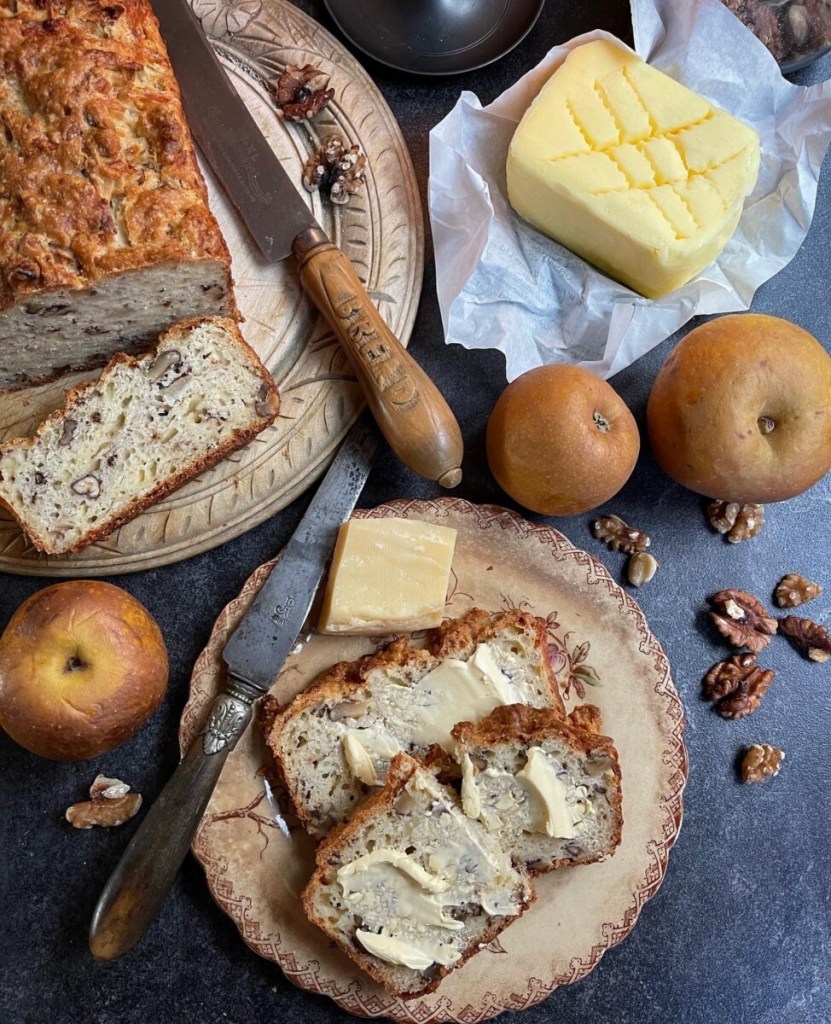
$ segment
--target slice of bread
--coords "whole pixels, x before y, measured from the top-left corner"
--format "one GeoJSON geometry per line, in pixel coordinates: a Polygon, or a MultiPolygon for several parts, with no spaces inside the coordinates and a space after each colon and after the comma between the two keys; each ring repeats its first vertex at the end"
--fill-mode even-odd
{"type": "Polygon", "coordinates": [[[280,407],[276,384],[231,319],[207,318],[180,322],[162,334],[153,353],[137,358],[116,354],[98,380],[82,383],[67,392],[64,407],[43,421],[33,437],[10,440],[0,446],[0,503],[8,507],[37,549],[53,555],[77,551],[108,534],[187,481],[242,446],[274,420],[280,407]]]}
{"type": "Polygon", "coordinates": [[[589,704],[577,709],[565,720],[549,710],[515,705],[498,707],[476,724],[461,722],[452,731],[457,743],[455,756],[462,767],[462,802],[466,814],[480,821],[499,843],[534,875],[569,865],[596,862],[612,854],[621,841],[623,823],[620,766],[613,740],[599,734],[600,712],[589,704]]]}
{"type": "Polygon", "coordinates": [[[431,992],[450,971],[458,967],[521,915],[536,897],[528,876],[515,868],[497,838],[463,814],[454,790],[439,783],[431,772],[407,755],[399,754],[391,761],[386,785],[362,805],[348,822],[334,830],[317,850],[317,867],[302,896],[306,914],[356,963],[391,992],[407,999],[431,992]]]}
{"type": "Polygon", "coordinates": [[[400,751],[435,760],[453,749],[451,729],[461,719],[482,717],[499,704],[517,702],[549,709],[553,717],[564,716],[563,703],[551,668],[544,622],[518,610],[491,614],[474,608],[462,619],[450,620],[427,635],[427,649],[415,649],[404,636],[357,662],[337,664],[283,708],[272,698],[265,698],[262,719],[266,741],[302,824],[314,835],[323,835],[335,824],[344,820],[374,787],[383,784],[391,758],[400,751]]]}

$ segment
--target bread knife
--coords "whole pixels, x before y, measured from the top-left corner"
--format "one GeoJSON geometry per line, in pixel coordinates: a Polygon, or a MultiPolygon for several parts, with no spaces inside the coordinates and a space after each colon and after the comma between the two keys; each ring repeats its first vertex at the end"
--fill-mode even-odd
{"type": "Polygon", "coordinates": [[[275,567],[226,643],[222,656],[227,668],[227,685],[212,703],[203,728],[146,815],[105,886],[95,908],[89,934],[90,949],[97,959],[110,960],[122,955],[140,939],[156,915],[186,855],[224,763],[251,720],[254,703],[270,688],[301,633],[335,544],[338,528],[351,514],[367,478],[380,436],[368,415],[364,414],[350,431],[275,567]]]}
{"type": "Polygon", "coordinates": [[[153,0],[153,6],[181,91],[187,121],[201,149],[265,257],[275,262],[294,254],[303,288],[326,318],[344,348],[379,427],[395,453],[410,469],[449,488],[460,483],[463,442],[458,422],[435,384],[396,338],[375,308],[348,257],[327,238],[223,69],[187,0],[153,0]]]}

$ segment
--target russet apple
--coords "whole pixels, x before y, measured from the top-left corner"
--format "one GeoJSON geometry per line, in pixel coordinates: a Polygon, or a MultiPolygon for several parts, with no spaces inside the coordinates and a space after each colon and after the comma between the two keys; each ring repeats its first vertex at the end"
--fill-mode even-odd
{"type": "Polygon", "coordinates": [[[739,502],[763,503],[788,499],[815,484],[831,467],[831,358],[814,336],[786,320],[766,315],[749,313],[720,317],[694,329],[675,346],[655,379],[648,404],[647,416],[650,442],[657,461],[668,474],[683,485],[710,498],[739,502]]]}
{"type": "Polygon", "coordinates": [[[509,384],[497,401],[487,427],[486,444],[489,467],[500,486],[522,506],[545,515],[559,516],[576,515],[595,508],[617,493],[631,475],[639,453],[640,441],[638,427],[628,407],[608,383],[583,368],[557,364],[531,369],[509,384]]]}
{"type": "Polygon", "coordinates": [[[57,760],[81,760],[106,752],[127,739],[149,718],[163,697],[168,679],[168,656],[160,628],[141,603],[119,587],[101,581],[71,581],[50,586],[33,594],[17,609],[0,639],[0,725],[14,740],[33,753],[57,760]]]}

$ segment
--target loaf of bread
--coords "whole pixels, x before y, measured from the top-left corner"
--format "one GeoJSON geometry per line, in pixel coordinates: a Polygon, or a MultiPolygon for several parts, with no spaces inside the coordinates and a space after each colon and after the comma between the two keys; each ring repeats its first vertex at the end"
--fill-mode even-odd
{"type": "Polygon", "coordinates": [[[283,708],[271,697],[264,703],[262,719],[266,741],[302,824],[314,835],[324,835],[333,825],[344,820],[374,787],[383,784],[391,758],[401,750],[425,759],[453,749],[452,728],[459,720],[477,720],[501,704],[521,703],[551,709],[554,716],[564,714],[559,688],[551,670],[544,623],[531,615],[515,611],[490,614],[475,608],[463,618],[449,621],[428,634],[426,650],[415,648],[403,637],[357,662],[337,664],[283,708]]]}
{"type": "Polygon", "coordinates": [[[9,440],[0,446],[0,504],[7,506],[38,549],[49,554],[66,554],[100,539],[191,478],[251,440],[276,417],[279,407],[278,392],[270,375],[242,337],[234,321],[217,317],[179,323],[163,333],[154,351],[139,358],[117,353],[98,380],[83,383],[67,391],[64,407],[44,420],[33,437],[9,440]]]}
{"type": "Polygon", "coordinates": [[[207,194],[181,107],[179,91],[148,0],[15,0],[0,11],[0,308],[0,389],[49,378],[66,369],[102,366],[114,352],[146,349],[163,329],[182,318],[206,315],[237,316],[231,285],[229,253],[207,204],[207,194]]]}
{"type": "Polygon", "coordinates": [[[498,707],[476,724],[458,723],[452,731],[457,744],[455,754],[462,768],[462,802],[465,813],[482,824],[513,857],[535,874],[569,865],[596,862],[612,854],[621,841],[623,826],[620,765],[612,740],[593,731],[599,724],[599,712],[580,709],[566,719],[548,710],[516,705],[498,707]]]}
{"type": "Polygon", "coordinates": [[[513,866],[509,855],[500,848],[498,839],[461,811],[454,790],[440,784],[430,772],[403,753],[392,760],[386,785],[366,801],[347,823],[333,830],[317,851],[317,867],[302,897],[309,919],[320,927],[343,951],[389,991],[408,999],[434,990],[445,975],[462,964],[524,912],[536,897],[530,880],[513,866]]]}

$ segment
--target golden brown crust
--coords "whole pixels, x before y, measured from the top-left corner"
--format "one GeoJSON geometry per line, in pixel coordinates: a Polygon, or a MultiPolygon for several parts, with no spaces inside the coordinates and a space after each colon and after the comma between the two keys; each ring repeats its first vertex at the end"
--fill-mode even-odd
{"type": "MultiPolygon", "coordinates": [[[[0,497],[0,507],[7,508],[37,549],[47,554],[76,552],[109,535],[191,479],[215,465],[234,451],[244,446],[275,419],[279,411],[279,393],[272,377],[252,348],[246,343],[234,321],[218,317],[205,317],[180,321],[160,334],[156,348],[171,336],[204,324],[215,324],[233,335],[235,344],[248,355],[265,389],[261,403],[270,410],[268,415],[260,415],[252,425],[229,436],[203,457],[192,461],[171,477],[160,481],[156,487],[146,495],[134,501],[117,515],[103,522],[72,546],[56,552],[47,538],[32,532],[31,525],[9,504],[0,497]]],[[[14,448],[34,446],[48,424],[63,420],[70,412],[76,402],[83,401],[85,392],[95,388],[98,381],[84,381],[66,390],[63,408],[56,410],[41,423],[33,436],[12,439],[0,446],[0,452],[14,448]]],[[[135,366],[146,356],[134,357],[118,352],[103,371],[103,375],[118,365],[135,366]]]]}
{"type": "Polygon", "coordinates": [[[587,732],[598,734],[602,734],[603,728],[602,715],[600,710],[596,705],[590,704],[586,704],[575,707],[567,716],[566,720],[569,725],[587,732]]]}
{"type": "MultiPolygon", "coordinates": [[[[181,107],[179,91],[148,0],[18,0],[0,11],[0,121],[0,173],[4,195],[0,202],[0,310],[28,297],[57,288],[86,288],[104,277],[169,261],[213,259],[231,267],[227,248],[207,203],[207,190],[196,163],[194,146],[181,107]]],[[[228,274],[230,315],[237,316],[228,274]]]]}
{"type": "MultiPolygon", "coordinates": [[[[435,976],[419,989],[405,992],[398,991],[391,987],[389,976],[377,966],[375,959],[365,953],[356,945],[351,945],[331,933],[315,911],[311,893],[317,884],[329,884],[332,876],[343,865],[339,855],[343,845],[361,833],[365,825],[375,817],[390,814],[396,798],[416,771],[426,767],[416,759],[404,753],[399,753],[392,760],[385,786],[362,803],[347,821],[338,825],[321,842],[316,851],[316,869],[302,894],[303,906],[310,921],[323,929],[351,959],[383,987],[406,1000],[429,994],[436,989],[447,974],[459,968],[485,945],[498,935],[505,927],[505,918],[495,918],[476,943],[465,951],[460,960],[449,967],[434,965],[435,976]]],[[[530,899],[522,904],[518,916],[525,912],[537,898],[532,884],[530,899]]],[[[455,794],[449,790],[447,795],[459,804],[455,794]]]]}
{"type": "Polygon", "coordinates": [[[451,731],[453,737],[465,745],[487,746],[505,742],[509,737],[511,742],[526,745],[546,739],[559,739],[583,756],[596,755],[606,755],[617,761],[617,754],[612,739],[584,729],[560,717],[552,709],[535,708],[520,704],[513,704],[497,707],[477,723],[463,722],[456,724],[451,731]]]}

